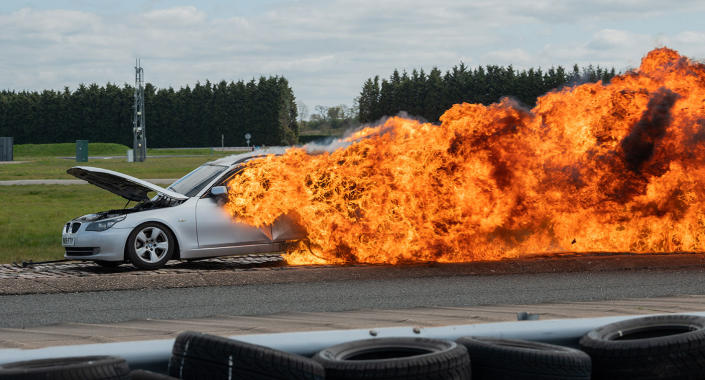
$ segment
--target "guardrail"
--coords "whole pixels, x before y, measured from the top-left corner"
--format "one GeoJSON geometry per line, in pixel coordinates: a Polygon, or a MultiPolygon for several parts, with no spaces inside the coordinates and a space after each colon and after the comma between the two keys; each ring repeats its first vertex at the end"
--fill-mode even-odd
{"type": "MultiPolygon", "coordinates": [[[[645,317],[645,315],[621,316],[588,318],[487,323],[423,328],[410,326],[367,329],[313,331],[267,334],[236,335],[229,338],[306,356],[310,356],[327,347],[350,341],[373,338],[394,337],[422,337],[454,340],[463,336],[476,336],[531,340],[575,347],[580,337],[591,330],[607,324],[629,319],[645,317]]],[[[132,369],[144,369],[166,373],[174,339],[139,341],[80,345],[58,346],[30,350],[16,349],[0,349],[0,364],[24,360],[94,355],[111,355],[125,358],[132,369]]],[[[680,313],[686,315],[696,315],[705,317],[705,311],[690,313],[680,313]]]]}

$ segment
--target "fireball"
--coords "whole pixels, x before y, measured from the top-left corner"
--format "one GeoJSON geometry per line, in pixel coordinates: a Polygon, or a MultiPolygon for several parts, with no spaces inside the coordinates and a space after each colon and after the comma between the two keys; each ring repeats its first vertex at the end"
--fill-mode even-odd
{"type": "Polygon", "coordinates": [[[439,125],[392,116],[380,125],[364,128],[349,138],[350,144],[330,153],[311,155],[301,148],[291,148],[283,156],[270,156],[250,162],[244,171],[229,184],[228,210],[236,219],[258,226],[268,225],[281,215],[291,215],[306,229],[308,238],[293,247],[285,257],[290,264],[351,263],[462,262],[520,257],[536,253],[579,252],[658,252],[705,251],[705,66],[664,47],[647,53],[638,69],[613,78],[609,84],[598,82],[555,90],[539,98],[531,111],[507,98],[488,106],[464,103],[455,105],[441,116],[439,125]]]}

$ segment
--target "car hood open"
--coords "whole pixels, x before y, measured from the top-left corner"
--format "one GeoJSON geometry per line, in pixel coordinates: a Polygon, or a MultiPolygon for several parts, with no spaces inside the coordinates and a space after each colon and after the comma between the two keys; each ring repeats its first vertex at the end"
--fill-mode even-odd
{"type": "Polygon", "coordinates": [[[67,173],[132,201],[145,201],[149,199],[147,194],[152,191],[160,193],[176,200],[185,200],[189,198],[184,195],[161,187],[156,185],[125,174],[101,168],[82,166],[76,166],[67,170],[67,173]]]}

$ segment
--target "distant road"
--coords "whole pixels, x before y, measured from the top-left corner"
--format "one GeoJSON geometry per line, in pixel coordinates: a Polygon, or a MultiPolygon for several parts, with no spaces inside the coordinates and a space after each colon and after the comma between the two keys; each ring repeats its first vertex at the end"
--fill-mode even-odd
{"type": "MultiPolygon", "coordinates": [[[[59,179],[33,179],[31,180],[6,180],[0,181],[0,186],[19,185],[70,185],[83,184],[87,184],[89,183],[83,180],[59,179]]],[[[172,183],[177,179],[145,179],[145,181],[150,182],[154,184],[158,184],[167,185],[172,183]]]]}
{"type": "MultiPolygon", "coordinates": [[[[161,158],[186,157],[200,157],[205,155],[199,154],[173,154],[169,155],[148,155],[148,159],[161,158]]],[[[89,160],[110,159],[126,159],[126,155],[119,155],[117,156],[89,156],[88,158],[89,160]]],[[[70,160],[73,160],[77,157],[73,156],[60,156],[55,158],[70,160]]]]}
{"type": "MultiPolygon", "coordinates": [[[[699,266],[691,269],[643,269],[593,272],[558,273],[408,277],[341,279],[339,270],[331,270],[329,275],[311,282],[163,289],[150,289],[73,293],[0,296],[0,327],[27,327],[69,322],[78,323],[109,323],[137,319],[178,319],[204,317],[218,315],[267,315],[284,312],[320,312],[368,309],[399,309],[421,307],[464,307],[480,305],[535,304],[554,302],[601,301],[635,298],[704,294],[705,267],[699,266]]],[[[296,272],[305,279],[307,269],[296,272]]]]}

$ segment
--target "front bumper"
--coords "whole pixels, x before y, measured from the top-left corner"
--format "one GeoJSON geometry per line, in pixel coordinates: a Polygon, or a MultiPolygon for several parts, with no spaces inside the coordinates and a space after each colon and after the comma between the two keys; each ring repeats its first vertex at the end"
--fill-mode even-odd
{"type": "Polygon", "coordinates": [[[62,228],[62,243],[65,249],[64,258],[74,260],[90,260],[121,261],[125,260],[124,250],[127,239],[131,231],[131,228],[119,228],[115,226],[104,231],[85,231],[86,228],[89,223],[81,223],[81,226],[73,232],[73,228],[62,228]],[[67,245],[71,241],[74,243],[67,245]]]}

